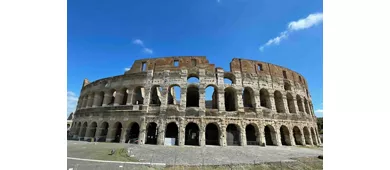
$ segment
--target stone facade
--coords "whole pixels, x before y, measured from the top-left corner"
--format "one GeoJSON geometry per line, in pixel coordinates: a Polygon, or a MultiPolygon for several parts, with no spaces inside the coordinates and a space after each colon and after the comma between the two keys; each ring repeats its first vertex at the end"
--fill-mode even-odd
{"type": "Polygon", "coordinates": [[[265,62],[235,58],[230,62],[230,72],[226,71],[209,63],[205,56],[186,56],[184,57],[170,57],[136,60],[130,69],[122,75],[106,78],[91,82],[84,80],[71,130],[73,137],[82,140],[94,140],[110,142],[135,142],[139,144],[154,144],[163,145],[166,138],[175,138],[175,145],[218,145],[222,146],[233,145],[243,146],[248,145],[317,145],[321,144],[319,139],[313,107],[306,80],[299,74],[286,68],[265,62]],[[212,101],[205,101],[206,88],[213,88],[212,101]],[[187,80],[193,77],[198,79],[198,83],[191,83],[187,80]],[[181,94],[175,94],[174,86],[179,87],[181,94]],[[229,79],[232,84],[226,84],[224,79],[229,79]],[[176,99],[179,95],[181,100],[176,99]]]}

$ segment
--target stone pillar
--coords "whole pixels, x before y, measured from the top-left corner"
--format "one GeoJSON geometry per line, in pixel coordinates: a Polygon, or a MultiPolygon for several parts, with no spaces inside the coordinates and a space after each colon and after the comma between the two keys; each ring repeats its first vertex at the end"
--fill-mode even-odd
{"type": "Polygon", "coordinates": [[[273,93],[269,93],[269,98],[271,102],[272,111],[277,112],[276,107],[274,95],[273,93]]]}
{"type": "Polygon", "coordinates": [[[126,136],[128,133],[127,132],[131,129],[127,129],[123,128],[122,129],[120,140],[120,143],[125,143],[126,141],[126,136]]]}
{"type": "Polygon", "coordinates": [[[184,126],[183,128],[181,123],[178,128],[179,128],[178,131],[178,145],[180,146],[184,146],[185,144],[185,128],[184,126]]]}
{"type": "Polygon", "coordinates": [[[289,130],[289,137],[291,142],[291,146],[295,146],[296,145],[295,140],[293,134],[293,130],[291,127],[289,130]]]}
{"type": "Polygon", "coordinates": [[[111,100],[112,94],[108,93],[105,93],[104,96],[103,102],[102,106],[107,106],[111,100]]]}
{"type": "Polygon", "coordinates": [[[224,93],[224,89],[222,88],[218,88],[217,93],[218,91],[218,105],[219,111],[226,111],[225,108],[225,102],[224,93]]]}
{"type": "Polygon", "coordinates": [[[115,97],[114,104],[112,105],[116,106],[121,105],[123,98],[124,95],[123,95],[121,91],[117,91],[115,97]]]}
{"type": "Polygon", "coordinates": [[[281,137],[280,130],[279,129],[275,129],[276,133],[276,138],[277,146],[282,146],[281,137]]]}
{"type": "Polygon", "coordinates": [[[264,126],[260,126],[259,130],[260,136],[259,134],[260,138],[260,145],[262,146],[266,146],[266,141],[264,129],[265,127],[264,126]]]}
{"type": "Polygon", "coordinates": [[[285,95],[283,97],[283,101],[285,112],[285,113],[289,114],[290,113],[289,110],[287,99],[285,95]]]}
{"type": "Polygon", "coordinates": [[[142,145],[145,144],[146,130],[146,124],[145,119],[143,116],[141,123],[139,133],[138,142],[139,140],[138,144],[142,145]]]}
{"type": "MultiPolygon", "coordinates": [[[[180,93],[179,95],[181,95],[180,99],[180,110],[185,110],[186,108],[186,101],[187,87],[181,87],[181,94],[180,93]]],[[[176,94],[177,96],[179,94],[176,94]]]]}
{"type": "Polygon", "coordinates": [[[205,99],[205,88],[203,87],[199,87],[199,110],[204,111],[206,110],[205,99]]]}
{"type": "Polygon", "coordinates": [[[90,125],[88,128],[87,126],[86,132],[84,138],[84,140],[87,140],[92,138],[95,137],[91,135],[91,131],[95,130],[95,128],[91,128],[90,125]]]}
{"type": "Polygon", "coordinates": [[[200,146],[205,146],[206,142],[205,141],[206,137],[205,139],[205,129],[203,128],[201,128],[199,132],[199,142],[200,146]]]}
{"type": "Polygon", "coordinates": [[[101,100],[102,100],[99,93],[96,93],[93,98],[93,102],[92,106],[93,108],[98,106],[99,105],[101,100]]]}
{"type": "Polygon", "coordinates": [[[165,131],[165,122],[164,122],[160,120],[157,126],[157,145],[164,145],[165,131]]]}
{"type": "Polygon", "coordinates": [[[262,110],[260,106],[261,100],[260,102],[260,97],[259,90],[254,89],[254,94],[253,92],[255,102],[255,106],[254,104],[255,110],[256,112],[260,112],[262,110]]]}
{"type": "MultiPolygon", "coordinates": [[[[305,146],[306,145],[305,136],[304,138],[304,133],[302,133],[301,137],[302,145],[305,146]]],[[[303,132],[303,131],[302,130],[302,132],[303,132]]]]}
{"type": "Polygon", "coordinates": [[[220,134],[221,134],[219,143],[220,143],[221,146],[227,146],[226,135],[226,128],[227,126],[223,124],[221,127],[220,132],[221,130],[220,134]]]}
{"type": "Polygon", "coordinates": [[[241,126],[240,127],[240,145],[243,146],[247,146],[246,131],[245,127],[241,126]]]}
{"type": "Polygon", "coordinates": [[[237,101],[236,105],[237,103],[237,111],[242,112],[244,112],[244,108],[243,101],[242,97],[243,95],[242,87],[240,86],[238,86],[242,88],[239,88],[237,91],[237,88],[235,88],[236,92],[236,97],[237,101]]]}
{"type": "Polygon", "coordinates": [[[86,108],[88,108],[92,107],[93,101],[93,97],[94,97],[91,93],[88,97],[87,101],[87,105],[86,108]]]}
{"type": "Polygon", "coordinates": [[[128,89],[129,92],[128,93],[127,102],[126,100],[126,105],[132,105],[133,91],[133,90],[128,89]]]}
{"type": "Polygon", "coordinates": [[[295,109],[297,114],[299,114],[300,113],[298,103],[295,96],[293,96],[293,99],[294,105],[296,109],[295,109]]]}
{"type": "Polygon", "coordinates": [[[100,137],[102,129],[97,127],[97,129],[95,135],[96,141],[98,141],[100,137]]]}

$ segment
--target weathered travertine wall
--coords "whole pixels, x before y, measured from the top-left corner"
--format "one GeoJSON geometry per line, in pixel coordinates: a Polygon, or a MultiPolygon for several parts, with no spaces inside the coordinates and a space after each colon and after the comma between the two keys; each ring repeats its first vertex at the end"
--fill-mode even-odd
{"type": "Polygon", "coordinates": [[[320,144],[313,108],[306,81],[302,75],[283,67],[259,61],[248,60],[235,58],[230,62],[230,71],[226,71],[209,63],[206,57],[190,57],[170,57],[140,60],[135,61],[130,70],[119,76],[106,78],[91,82],[84,80],[72,128],[73,135],[88,140],[95,137],[106,141],[125,142],[132,138],[138,138],[139,144],[149,143],[164,144],[164,138],[174,138],[178,140],[177,145],[202,145],[214,143],[221,146],[232,145],[245,145],[249,144],[262,145],[271,145],[320,144]],[[206,107],[205,93],[207,86],[215,89],[213,107],[206,107]],[[189,77],[195,77],[199,79],[199,83],[187,83],[189,77]],[[174,86],[180,87],[180,94],[175,94],[170,90],[174,86]],[[180,101],[171,100],[176,95],[180,95],[180,101]],[[225,84],[224,79],[230,79],[233,84],[225,84]],[[168,129],[168,123],[174,123],[168,129]],[[213,130],[212,125],[217,128],[217,130],[213,130]]]}

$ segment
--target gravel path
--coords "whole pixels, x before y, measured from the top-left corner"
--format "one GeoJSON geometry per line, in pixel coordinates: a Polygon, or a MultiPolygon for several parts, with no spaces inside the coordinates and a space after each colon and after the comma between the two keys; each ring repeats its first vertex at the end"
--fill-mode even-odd
{"type": "Polygon", "coordinates": [[[94,143],[74,141],[68,141],[68,157],[86,158],[88,155],[98,151],[97,149],[124,148],[132,148],[132,151],[135,157],[142,162],[165,163],[168,165],[213,165],[240,164],[248,164],[268,162],[293,161],[290,158],[309,157],[315,157],[324,153],[323,152],[322,148],[315,147],[311,148],[307,148],[295,146],[268,146],[264,147],[260,146],[229,146],[225,147],[215,146],[207,146],[203,147],[195,146],[172,146],[150,145],[136,145],[112,143],[98,143],[95,145],[94,143]]]}

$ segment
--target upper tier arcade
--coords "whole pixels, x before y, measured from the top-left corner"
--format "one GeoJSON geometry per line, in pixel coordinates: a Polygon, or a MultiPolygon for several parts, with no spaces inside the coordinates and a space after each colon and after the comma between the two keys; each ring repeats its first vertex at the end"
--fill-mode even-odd
{"type": "Polygon", "coordinates": [[[306,80],[302,75],[287,68],[265,62],[236,58],[232,59],[230,63],[230,71],[225,71],[221,68],[209,63],[205,56],[178,56],[176,57],[169,57],[145,59],[136,60],[130,70],[126,71],[123,75],[105,78],[91,82],[86,79],[84,80],[77,109],[79,113],[88,112],[84,109],[91,109],[95,108],[95,112],[99,112],[99,107],[103,107],[107,110],[135,110],[150,113],[164,113],[172,107],[178,112],[199,112],[199,116],[212,114],[207,112],[208,108],[205,99],[205,88],[212,86],[214,89],[212,107],[209,108],[217,111],[213,115],[224,114],[245,114],[250,111],[256,114],[266,114],[270,113],[275,114],[288,114],[293,113],[314,116],[313,108],[306,80]],[[170,90],[174,86],[178,86],[181,91],[181,100],[176,102],[169,99],[176,95],[170,90]],[[186,80],[192,77],[196,77],[200,83],[191,83],[186,80]],[[232,83],[227,85],[223,79],[229,79],[232,83]],[[116,106],[127,106],[129,107],[113,108],[116,106]],[[194,97],[198,102],[193,103],[194,97]]]}

